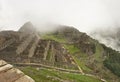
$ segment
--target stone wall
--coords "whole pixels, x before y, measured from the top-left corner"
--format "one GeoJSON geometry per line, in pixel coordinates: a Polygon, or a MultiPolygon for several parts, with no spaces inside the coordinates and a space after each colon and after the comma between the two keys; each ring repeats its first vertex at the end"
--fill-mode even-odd
{"type": "Polygon", "coordinates": [[[49,60],[54,66],[55,58],[55,51],[54,53],[55,50],[53,44],[51,46],[51,55],[49,60]]]}
{"type": "Polygon", "coordinates": [[[15,68],[11,65],[6,63],[5,61],[1,60],[0,61],[0,82],[35,82],[32,78],[26,75],[21,71],[15,68]]]}
{"type": "Polygon", "coordinates": [[[34,54],[36,49],[39,42],[39,39],[36,35],[34,42],[31,47],[29,51],[28,57],[32,57],[34,54]]]}
{"type": "Polygon", "coordinates": [[[19,36],[19,39],[20,41],[29,35],[21,32],[19,36]]]}
{"type": "Polygon", "coordinates": [[[9,40],[8,40],[1,45],[0,46],[0,50],[2,50],[9,46],[10,44],[14,43],[15,39],[14,38],[9,40]]]}
{"type": "Polygon", "coordinates": [[[27,47],[31,41],[32,41],[35,36],[36,35],[32,34],[28,36],[29,37],[25,39],[17,48],[16,52],[17,54],[21,54],[27,47]]]}
{"type": "Polygon", "coordinates": [[[48,41],[47,45],[44,52],[44,58],[43,58],[45,61],[48,54],[48,49],[49,51],[51,41],[48,41]]]}

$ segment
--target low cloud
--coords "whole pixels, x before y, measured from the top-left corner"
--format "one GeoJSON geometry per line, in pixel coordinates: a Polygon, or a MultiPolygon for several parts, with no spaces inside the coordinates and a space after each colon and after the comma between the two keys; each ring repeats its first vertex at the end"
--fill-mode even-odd
{"type": "MultiPolygon", "coordinates": [[[[3,29],[7,29],[18,30],[25,22],[29,21],[33,22],[34,25],[42,30],[43,25],[48,23],[72,26],[75,27],[81,31],[89,33],[90,32],[95,29],[100,28],[105,28],[110,27],[112,28],[120,26],[120,4],[119,6],[120,2],[119,0],[0,0],[0,28],[3,29]]],[[[52,28],[46,27],[47,28],[51,29],[52,28]]]]}
{"type": "Polygon", "coordinates": [[[120,32],[120,28],[113,28],[115,29],[111,28],[108,28],[104,29],[98,29],[91,32],[90,34],[93,38],[98,40],[99,42],[104,44],[107,45],[107,46],[112,48],[118,51],[120,51],[120,36],[119,38],[120,32]]]}

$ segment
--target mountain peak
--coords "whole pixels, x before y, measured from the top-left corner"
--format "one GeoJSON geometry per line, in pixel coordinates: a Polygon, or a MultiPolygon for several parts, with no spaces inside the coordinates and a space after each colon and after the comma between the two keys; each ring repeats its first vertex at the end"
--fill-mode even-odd
{"type": "Polygon", "coordinates": [[[19,30],[19,32],[25,32],[29,33],[35,31],[35,28],[31,22],[29,21],[30,22],[26,22],[19,30]]]}

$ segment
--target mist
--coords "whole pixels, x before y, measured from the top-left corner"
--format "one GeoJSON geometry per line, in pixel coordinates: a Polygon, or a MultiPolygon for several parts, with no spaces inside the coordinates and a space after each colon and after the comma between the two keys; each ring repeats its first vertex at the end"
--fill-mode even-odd
{"type": "MultiPolygon", "coordinates": [[[[42,30],[44,25],[48,24],[56,24],[72,26],[78,29],[83,32],[89,33],[93,30],[99,28],[110,28],[119,27],[120,25],[120,5],[120,0],[0,0],[0,30],[6,30],[4,29],[13,30],[18,30],[25,22],[30,21],[38,28],[41,30],[42,30]]],[[[48,26],[49,27],[44,27],[48,29],[52,29],[52,28],[48,26]]]]}

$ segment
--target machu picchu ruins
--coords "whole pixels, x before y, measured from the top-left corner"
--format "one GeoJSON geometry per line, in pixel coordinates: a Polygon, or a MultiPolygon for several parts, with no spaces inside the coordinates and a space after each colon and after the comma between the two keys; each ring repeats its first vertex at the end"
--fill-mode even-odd
{"type": "Polygon", "coordinates": [[[1,43],[0,48],[0,58],[8,62],[13,63],[39,63],[47,65],[56,66],[71,68],[76,68],[77,70],[77,65],[76,67],[75,63],[67,52],[67,50],[59,43],[53,40],[45,40],[40,38],[40,36],[35,29],[33,25],[29,22],[27,22],[17,31],[2,31],[0,34],[1,43]]]}
{"type": "MultiPolygon", "coordinates": [[[[25,74],[23,72],[23,76],[24,75],[20,81],[14,81],[17,82],[26,82],[34,82],[33,78],[37,82],[39,82],[44,77],[44,80],[48,80],[52,77],[58,74],[53,74],[55,73],[61,73],[66,74],[64,73],[73,74],[77,74],[85,77],[85,78],[89,77],[93,80],[97,80],[97,82],[108,82],[103,78],[106,78],[105,73],[108,77],[109,76],[108,80],[111,79],[113,80],[111,82],[116,78],[116,82],[119,82],[119,78],[115,75],[109,71],[106,72],[107,68],[104,65],[104,61],[109,54],[113,52],[114,52],[118,54],[119,53],[114,51],[110,52],[109,51],[110,48],[106,47],[104,44],[100,44],[97,40],[93,39],[85,33],[79,32],[76,28],[62,25],[58,25],[54,31],[55,32],[42,33],[36,29],[34,25],[30,22],[27,22],[17,31],[8,30],[0,32],[0,60],[6,61],[8,65],[12,65],[16,68],[21,70],[26,73],[25,74]],[[50,76],[42,74],[41,75],[39,74],[43,72],[46,71],[45,73],[52,74],[54,75],[50,76]],[[38,77],[40,76],[44,76],[42,78],[38,77]],[[29,81],[28,77],[29,78],[32,79],[29,81]],[[50,70],[54,71],[51,73],[50,70]],[[33,79],[29,77],[30,75],[33,79]]],[[[0,79],[4,80],[1,82],[14,82],[11,76],[9,81],[5,80],[8,76],[7,77],[5,73],[5,78],[1,78],[1,72],[0,75],[0,79]]],[[[57,77],[54,77],[55,80],[60,80],[57,82],[65,82],[67,81],[61,79],[57,77]]],[[[0,65],[0,69],[3,69],[5,65],[1,66],[0,65]]],[[[18,74],[18,79],[21,78],[18,74]]],[[[67,82],[74,82],[68,80],[67,82]]],[[[13,76],[16,75],[13,72],[13,76]]],[[[75,80],[77,79],[73,78],[71,78],[75,80]]],[[[76,82],[79,82],[80,80],[79,81],[75,81],[76,82]]]]}
{"type": "Polygon", "coordinates": [[[32,78],[26,75],[21,71],[20,70],[15,68],[10,64],[9,64],[3,60],[0,60],[0,82],[35,82],[32,78]]]}

